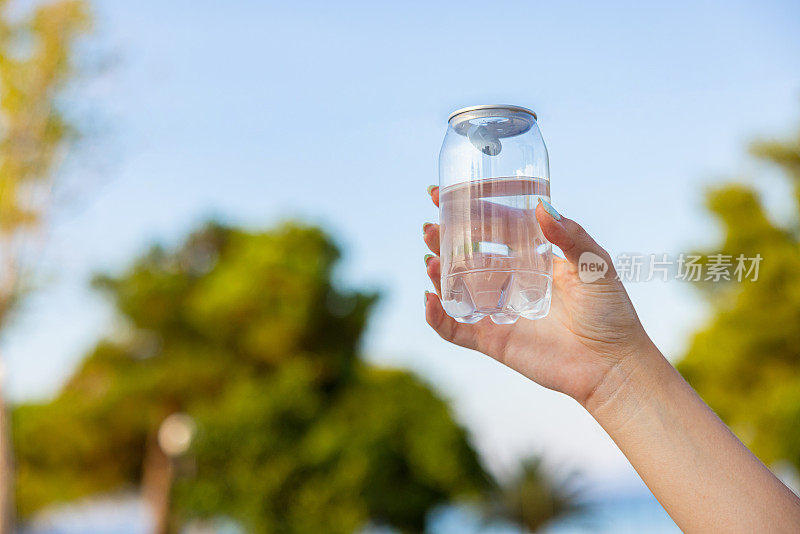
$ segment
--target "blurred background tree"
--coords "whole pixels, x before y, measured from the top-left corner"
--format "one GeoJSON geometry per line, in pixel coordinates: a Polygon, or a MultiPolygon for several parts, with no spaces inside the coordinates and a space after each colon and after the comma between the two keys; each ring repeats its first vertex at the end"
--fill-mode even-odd
{"type": "MultiPolygon", "coordinates": [[[[41,220],[46,210],[51,181],[73,131],[66,121],[58,104],[58,95],[73,75],[72,60],[76,37],[89,28],[89,17],[83,2],[71,0],[45,3],[20,16],[19,8],[12,15],[7,0],[0,0],[0,329],[6,324],[13,306],[20,296],[20,280],[26,275],[22,248],[41,220]]],[[[0,534],[10,532],[13,527],[13,472],[2,381],[0,372],[0,534]]]]}
{"type": "MultiPolygon", "coordinates": [[[[368,524],[386,525],[410,532],[421,532],[430,509],[457,499],[486,499],[496,484],[481,466],[463,428],[456,423],[447,405],[430,388],[408,372],[375,367],[359,358],[359,344],[376,294],[339,290],[331,280],[339,252],[322,230],[292,223],[259,234],[209,223],[173,252],[155,247],[120,277],[100,277],[96,283],[111,295],[126,325],[116,338],[100,342],[53,401],[21,406],[13,412],[14,433],[19,462],[17,499],[25,516],[51,503],[138,485],[161,519],[156,528],[163,533],[195,519],[230,517],[252,532],[352,532],[368,524]],[[174,414],[188,414],[197,431],[186,454],[169,458],[163,442],[163,420],[174,414]]],[[[545,495],[545,478],[527,484],[526,496],[545,495]]],[[[538,515],[547,518],[566,508],[547,506],[538,515]]]]}
{"type": "Polygon", "coordinates": [[[524,532],[537,532],[554,519],[579,513],[586,508],[580,500],[579,489],[575,483],[576,473],[557,481],[545,469],[541,458],[533,457],[522,462],[519,471],[499,488],[493,501],[489,503],[490,509],[489,517],[496,517],[519,526],[524,532]]]}
{"type": "Polygon", "coordinates": [[[707,198],[708,207],[724,226],[724,240],[707,253],[749,257],[762,256],[757,282],[748,281],[698,284],[711,303],[713,314],[708,325],[694,336],[688,352],[677,367],[701,395],[761,459],[769,464],[783,460],[800,470],[800,218],[800,132],[796,137],[783,141],[756,142],[750,150],[756,157],[780,170],[792,187],[794,211],[793,219],[784,225],[770,220],[755,188],[740,184],[727,185],[710,191],[707,198]]]}

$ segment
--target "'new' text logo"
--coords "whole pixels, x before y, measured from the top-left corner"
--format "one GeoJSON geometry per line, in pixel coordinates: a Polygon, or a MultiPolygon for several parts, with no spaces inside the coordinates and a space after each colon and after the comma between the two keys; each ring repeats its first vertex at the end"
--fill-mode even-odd
{"type": "Polygon", "coordinates": [[[604,277],[608,270],[608,264],[603,258],[596,254],[588,251],[582,253],[579,258],[578,271],[580,280],[585,283],[592,283],[604,277]]]}

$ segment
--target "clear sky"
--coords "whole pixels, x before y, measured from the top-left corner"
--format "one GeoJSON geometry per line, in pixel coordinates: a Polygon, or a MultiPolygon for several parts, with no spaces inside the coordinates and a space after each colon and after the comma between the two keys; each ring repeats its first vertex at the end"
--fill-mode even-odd
{"type": "MultiPolygon", "coordinates": [[[[530,2],[309,2],[108,1],[96,3],[97,29],[90,46],[114,57],[114,67],[83,84],[91,97],[80,108],[97,108],[101,123],[65,177],[78,186],[56,212],[41,246],[40,285],[3,341],[8,386],[17,400],[51,395],[94,340],[113,329],[113,313],[87,286],[92,272],[118,270],[155,240],[172,244],[209,215],[257,228],[291,217],[321,224],[339,241],[346,255],[337,274],[345,285],[380,289],[385,295],[374,315],[363,350],[372,361],[414,368],[453,401],[459,418],[468,425],[490,466],[503,473],[521,456],[541,452],[559,469],[578,469],[604,484],[635,484],[631,469],[598,427],[573,401],[538,387],[480,355],[446,345],[424,324],[421,293],[430,286],[424,273],[421,225],[437,216],[424,191],[437,180],[438,152],[450,110],[477,103],[514,103],[535,109],[550,152],[553,205],[585,226],[610,252],[675,253],[713,242],[718,230],[702,209],[702,191],[707,185],[735,175],[762,185],[777,217],[787,212],[784,187],[745,155],[744,146],[755,136],[789,134],[800,121],[800,4],[789,2],[550,3],[530,2]]],[[[704,307],[688,285],[673,281],[628,285],[646,328],[670,358],[679,357],[689,334],[704,321],[704,307]]]]}

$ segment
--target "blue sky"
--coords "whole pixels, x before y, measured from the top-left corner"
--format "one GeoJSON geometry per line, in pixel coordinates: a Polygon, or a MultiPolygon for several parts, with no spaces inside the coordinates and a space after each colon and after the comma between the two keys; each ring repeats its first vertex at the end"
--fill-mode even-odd
{"type": "MultiPolygon", "coordinates": [[[[610,252],[675,253],[713,242],[719,230],[702,209],[702,191],[708,185],[734,176],[760,185],[777,219],[790,213],[782,183],[747,157],[743,148],[754,136],[790,134],[800,122],[800,5],[791,2],[551,3],[529,2],[315,2],[97,1],[97,30],[90,45],[117,57],[114,67],[83,82],[89,98],[80,107],[97,109],[105,126],[83,148],[88,166],[72,165],[65,179],[83,185],[57,208],[41,245],[40,290],[30,298],[1,344],[8,365],[7,386],[17,400],[51,395],[96,338],[114,329],[113,312],[86,284],[92,272],[118,270],[154,241],[173,243],[209,215],[257,228],[291,217],[324,225],[346,251],[337,276],[347,285],[380,289],[385,295],[372,320],[364,349],[370,360],[414,368],[454,401],[457,415],[467,424],[490,465],[499,472],[509,471],[520,456],[543,452],[557,469],[577,468],[605,484],[637,484],[631,470],[605,434],[573,401],[538,387],[480,355],[444,344],[423,322],[422,291],[429,287],[422,264],[421,224],[438,216],[424,190],[436,181],[438,153],[450,110],[477,103],[512,102],[535,109],[550,152],[552,202],[561,212],[583,224],[610,252]]],[[[675,281],[628,285],[646,329],[670,358],[679,357],[689,334],[704,321],[705,309],[690,287],[675,281]]]]}

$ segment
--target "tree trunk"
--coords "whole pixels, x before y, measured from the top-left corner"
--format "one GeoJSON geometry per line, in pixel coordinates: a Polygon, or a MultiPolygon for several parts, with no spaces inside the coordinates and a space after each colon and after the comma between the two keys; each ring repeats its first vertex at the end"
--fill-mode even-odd
{"type": "Polygon", "coordinates": [[[9,421],[4,396],[2,362],[0,362],[0,534],[12,534],[14,530],[15,517],[14,498],[14,466],[9,421]]]}
{"type": "Polygon", "coordinates": [[[152,436],[147,442],[143,463],[142,482],[142,496],[151,511],[153,522],[153,534],[167,534],[171,531],[170,524],[170,497],[174,474],[172,460],[163,452],[158,443],[156,436],[152,436]]]}

